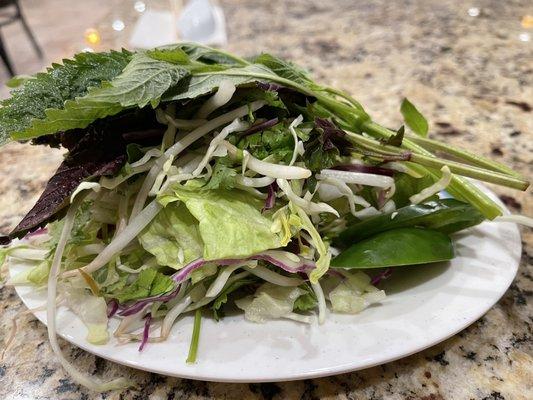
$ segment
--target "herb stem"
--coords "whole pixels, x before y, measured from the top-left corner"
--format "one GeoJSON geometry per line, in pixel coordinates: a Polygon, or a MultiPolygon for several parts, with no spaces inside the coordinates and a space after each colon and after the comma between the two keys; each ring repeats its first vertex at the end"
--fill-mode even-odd
{"type": "MultiPolygon", "coordinates": [[[[454,175],[450,184],[447,189],[451,195],[459,199],[470,203],[480,210],[488,219],[493,219],[502,214],[501,208],[491,199],[475,185],[462,177],[454,175]]],[[[371,121],[366,121],[363,125],[363,129],[368,133],[383,138],[388,138],[396,133],[371,121]]],[[[410,150],[426,156],[433,156],[432,153],[419,146],[405,137],[403,145],[410,150]]],[[[435,177],[437,172],[428,170],[431,176],[435,177]]]]}
{"type": "Polygon", "coordinates": [[[196,361],[198,349],[200,332],[201,324],[202,312],[201,308],[196,310],[194,320],[193,329],[190,346],[188,356],[186,360],[187,363],[195,363],[196,361]]]}
{"type": "Polygon", "coordinates": [[[484,167],[491,170],[520,178],[519,174],[513,170],[502,164],[470,152],[466,150],[463,150],[447,144],[434,140],[417,136],[409,136],[409,140],[411,140],[425,148],[427,150],[440,151],[467,161],[474,165],[484,167]]]}
{"type": "MultiPolygon", "coordinates": [[[[465,164],[449,160],[441,159],[431,155],[427,155],[412,153],[410,157],[410,161],[426,167],[438,169],[444,166],[448,166],[453,173],[509,187],[521,190],[526,190],[528,183],[518,178],[497,172],[465,164]]],[[[401,155],[405,153],[401,148],[382,144],[373,139],[351,133],[350,135],[357,144],[369,150],[377,155],[382,154],[385,156],[401,155]]]]}

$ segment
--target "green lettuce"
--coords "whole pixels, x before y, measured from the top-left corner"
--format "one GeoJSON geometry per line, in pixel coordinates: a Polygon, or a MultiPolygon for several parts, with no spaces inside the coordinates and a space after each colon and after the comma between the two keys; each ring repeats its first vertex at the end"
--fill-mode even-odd
{"type": "Polygon", "coordinates": [[[196,218],[200,235],[204,244],[203,258],[207,260],[230,258],[243,258],[266,250],[281,247],[279,236],[272,232],[272,220],[262,215],[260,211],[263,205],[263,201],[246,192],[239,190],[207,190],[192,186],[176,185],[173,189],[173,195],[164,197],[161,201],[169,206],[168,202],[178,200],[183,202],[191,214],[196,218]]]}
{"type": "Polygon", "coordinates": [[[167,266],[178,269],[190,262],[202,256],[203,252],[203,244],[200,235],[197,221],[188,210],[183,203],[170,203],[163,209],[138,237],[140,243],[144,249],[155,256],[159,265],[167,266]]]}

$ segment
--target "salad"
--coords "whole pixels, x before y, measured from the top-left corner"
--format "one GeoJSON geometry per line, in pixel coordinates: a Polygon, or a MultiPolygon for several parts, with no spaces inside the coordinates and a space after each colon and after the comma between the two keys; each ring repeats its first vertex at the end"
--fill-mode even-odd
{"type": "MultiPolygon", "coordinates": [[[[375,123],[356,100],[344,92],[315,83],[304,69],[267,53],[247,59],[191,42],[144,51],[130,52],[82,53],[31,77],[16,77],[8,83],[13,90],[0,109],[0,144],[15,141],[66,149],[65,158],[30,211],[10,233],[0,238],[0,265],[21,259],[30,266],[22,273],[8,277],[6,284],[47,287],[48,333],[53,350],[75,381],[100,392],[129,385],[123,377],[107,383],[81,373],[62,355],[56,337],[56,307],[65,305],[85,323],[89,343],[104,344],[113,336],[120,342],[138,342],[140,352],[152,343],[167,340],[174,324],[185,315],[195,315],[188,362],[195,362],[203,318],[220,319],[237,309],[252,323],[267,323],[275,319],[288,319],[300,323],[323,323],[329,312],[354,314],[386,298],[379,282],[393,273],[402,273],[402,266],[447,261],[454,257],[452,233],[495,218],[531,224],[526,216],[502,216],[502,209],[467,177],[525,191],[529,182],[504,165],[427,137],[429,123],[407,98],[400,104],[405,126],[390,129],[375,123]],[[120,318],[118,329],[108,332],[108,319],[120,318]]],[[[16,338],[14,328],[6,347],[16,338]]]]}

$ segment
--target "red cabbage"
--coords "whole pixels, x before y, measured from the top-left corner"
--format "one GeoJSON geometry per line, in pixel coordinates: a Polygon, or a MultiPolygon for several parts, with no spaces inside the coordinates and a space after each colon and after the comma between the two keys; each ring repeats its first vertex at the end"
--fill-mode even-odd
{"type": "Polygon", "coordinates": [[[151,313],[149,313],[144,317],[145,319],[145,323],[144,327],[142,340],[139,347],[139,352],[141,352],[148,341],[149,337],[149,331],[152,318],[151,313]]]}

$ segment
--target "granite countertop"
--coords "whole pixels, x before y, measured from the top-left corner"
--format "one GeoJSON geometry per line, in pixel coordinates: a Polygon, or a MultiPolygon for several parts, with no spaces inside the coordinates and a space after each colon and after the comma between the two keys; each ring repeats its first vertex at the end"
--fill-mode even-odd
{"type": "MultiPolygon", "coordinates": [[[[384,0],[370,2],[302,0],[288,2],[221,0],[227,17],[230,43],[228,49],[247,56],[262,50],[290,58],[308,68],[318,80],[349,91],[365,105],[370,115],[387,126],[400,125],[399,104],[403,96],[409,97],[430,119],[432,136],[502,161],[531,178],[533,161],[533,46],[521,32],[533,33],[520,25],[521,17],[533,11],[527,1],[486,1],[464,2],[444,0],[391,2],[384,0]],[[478,16],[470,16],[467,10],[475,5],[480,11],[478,16]]],[[[150,399],[207,398],[278,399],[292,398],[387,399],[525,399],[533,397],[532,299],[533,282],[532,275],[533,235],[531,230],[523,230],[524,252],[517,278],[505,295],[485,316],[464,331],[436,346],[401,360],[354,373],[297,382],[254,384],[222,384],[171,378],[134,370],[103,360],[61,341],[64,352],[86,371],[107,377],[131,375],[141,389],[103,395],[91,393],[72,382],[53,356],[44,326],[31,316],[21,318],[15,347],[0,364],[0,399],[150,399]]],[[[30,207],[61,158],[59,151],[12,144],[0,150],[0,232],[9,231],[30,207]]],[[[11,288],[1,288],[0,293],[0,342],[6,339],[12,317],[25,309],[11,288]]],[[[531,189],[525,194],[496,187],[497,192],[512,211],[533,215],[531,189]]]]}

